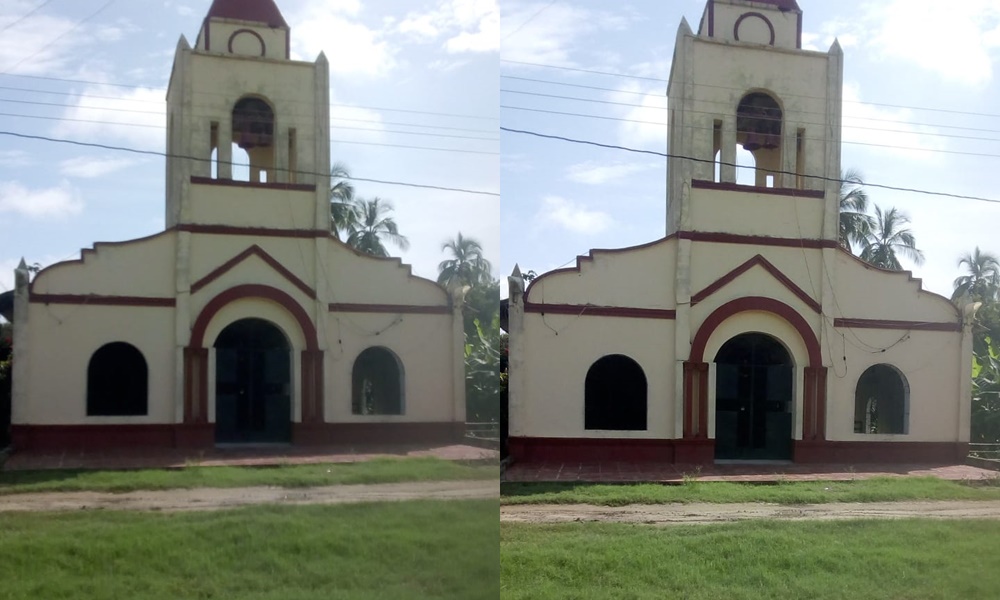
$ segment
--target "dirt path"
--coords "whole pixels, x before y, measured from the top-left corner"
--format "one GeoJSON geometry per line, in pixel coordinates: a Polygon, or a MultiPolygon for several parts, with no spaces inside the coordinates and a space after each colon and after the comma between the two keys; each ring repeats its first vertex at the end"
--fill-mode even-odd
{"type": "Polygon", "coordinates": [[[98,492],[51,492],[0,496],[0,512],[94,510],[183,511],[202,511],[226,509],[249,505],[272,504],[288,505],[335,504],[425,499],[454,500],[499,498],[499,481],[485,481],[418,482],[366,485],[348,485],[307,488],[247,487],[241,488],[209,488],[139,491],[119,494],[98,492]]]}
{"type": "Polygon", "coordinates": [[[790,506],[784,505],[745,503],[739,504],[709,504],[705,503],[650,505],[635,505],[620,507],[610,507],[587,505],[515,505],[501,506],[500,522],[523,523],[607,522],[660,525],[719,523],[759,519],[798,521],[807,520],[880,519],[911,518],[915,517],[937,519],[1000,519],[1000,501],[928,501],[921,502],[841,503],[790,506]]]}

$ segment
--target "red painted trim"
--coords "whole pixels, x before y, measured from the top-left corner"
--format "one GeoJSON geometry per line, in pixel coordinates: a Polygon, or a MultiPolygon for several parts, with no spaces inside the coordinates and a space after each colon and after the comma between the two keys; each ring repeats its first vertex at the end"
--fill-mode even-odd
{"type": "Polygon", "coordinates": [[[690,362],[705,362],[704,354],[708,339],[718,326],[730,317],[742,312],[753,311],[769,312],[785,320],[797,330],[808,351],[810,366],[822,367],[821,349],[817,338],[811,327],[799,313],[787,305],[775,299],[760,297],[746,297],[733,300],[716,309],[700,326],[693,340],[690,358],[690,362]]]}
{"type": "Polygon", "coordinates": [[[820,199],[825,199],[825,192],[816,190],[808,190],[793,188],[783,188],[745,185],[725,182],[717,182],[705,180],[691,180],[691,187],[694,189],[704,189],[724,191],[798,197],[820,199]]]}
{"type": "Polygon", "coordinates": [[[233,54],[233,42],[236,36],[242,33],[249,33],[256,37],[260,43],[261,51],[260,57],[264,57],[266,54],[266,46],[265,42],[258,32],[244,28],[236,30],[232,33],[228,41],[228,49],[229,53],[233,54]]]}
{"type": "Polygon", "coordinates": [[[540,275],[531,282],[529,284],[525,291],[524,296],[526,298],[530,295],[532,288],[540,281],[547,277],[560,273],[581,272],[581,266],[583,261],[593,261],[598,253],[603,254],[608,254],[623,253],[644,250],[662,243],[666,243],[676,237],[676,233],[657,240],[634,246],[622,248],[606,249],[590,249],[587,256],[577,256],[575,266],[571,267],[553,270],[540,275]]]}
{"type": "Polygon", "coordinates": [[[445,306],[405,305],[383,304],[339,303],[332,303],[328,305],[328,311],[333,312],[373,313],[408,314],[439,314],[450,315],[453,307],[445,306]]]}
{"type": "Polygon", "coordinates": [[[957,323],[923,322],[886,320],[851,318],[835,318],[834,327],[869,329],[903,330],[916,331],[960,332],[962,328],[961,324],[957,323]]]}
{"type": "Polygon", "coordinates": [[[245,298],[257,298],[269,300],[277,303],[284,307],[298,322],[306,342],[306,350],[318,350],[318,337],[316,329],[304,308],[293,298],[283,291],[269,286],[256,284],[246,284],[231,288],[221,293],[211,300],[202,310],[195,322],[192,331],[190,344],[191,348],[202,348],[206,329],[212,318],[225,306],[237,300],[245,298]]]}
{"type": "Polygon", "coordinates": [[[709,367],[708,363],[699,363],[694,365],[698,383],[698,413],[699,417],[698,430],[698,439],[708,439],[708,381],[709,367]]]}
{"type": "Polygon", "coordinates": [[[292,440],[294,445],[330,445],[334,444],[367,445],[377,444],[382,445],[443,443],[456,443],[464,440],[465,430],[465,422],[376,423],[354,422],[356,423],[292,423],[292,440]]]}
{"type": "Polygon", "coordinates": [[[743,20],[744,20],[748,17],[758,17],[766,23],[770,32],[770,40],[769,45],[774,46],[776,36],[774,27],[770,20],[764,15],[758,12],[747,12],[740,16],[737,20],[734,26],[734,38],[736,41],[740,41],[739,36],[739,27],[743,20]]]}
{"type": "Polygon", "coordinates": [[[929,464],[964,464],[968,455],[968,442],[876,442],[854,441],[812,441],[794,440],[793,445],[793,454],[794,462],[808,464],[870,464],[874,463],[929,464]]]}
{"type": "Polygon", "coordinates": [[[708,37],[714,37],[715,27],[715,0],[710,0],[708,6],[708,16],[709,20],[708,37]]]}
{"type": "Polygon", "coordinates": [[[676,234],[679,239],[685,239],[697,242],[716,243],[724,243],[748,245],[796,248],[807,249],[819,249],[840,247],[836,241],[830,240],[783,238],[749,235],[743,235],[715,232],[681,231],[676,234]]]}
{"type": "Polygon", "coordinates": [[[735,279],[755,266],[761,266],[786,288],[818,314],[822,312],[820,303],[813,298],[776,267],[762,256],[758,254],[735,269],[731,271],[691,297],[692,306],[698,304],[735,279]]]}
{"type": "Polygon", "coordinates": [[[48,452],[89,451],[116,449],[151,448],[209,448],[214,442],[212,435],[205,435],[206,431],[211,434],[211,427],[174,424],[130,424],[122,425],[11,425],[12,444],[17,451],[48,452]]]}
{"type": "Polygon", "coordinates": [[[204,348],[185,347],[184,352],[184,424],[204,424],[208,422],[208,350],[204,348]]]}
{"type": "Polygon", "coordinates": [[[829,369],[825,366],[818,369],[816,377],[816,404],[815,408],[816,414],[816,437],[820,440],[826,440],[825,430],[827,406],[827,381],[829,369]]]}
{"type": "Polygon", "coordinates": [[[253,237],[311,238],[322,238],[330,236],[330,232],[323,230],[279,229],[240,227],[221,225],[182,224],[177,226],[175,230],[186,232],[201,234],[226,235],[239,235],[253,237]]]}
{"type": "Polygon", "coordinates": [[[107,296],[91,294],[76,295],[72,294],[38,294],[29,292],[29,302],[41,304],[60,304],[106,306],[121,306],[171,308],[176,307],[176,300],[172,298],[138,297],[128,296],[107,296]]]}
{"type": "Polygon", "coordinates": [[[316,299],[316,292],[259,246],[255,244],[242,252],[197,281],[191,286],[190,293],[195,293],[233,268],[238,264],[252,256],[257,256],[270,266],[279,274],[312,299],[316,299]]]}
{"type": "Polygon", "coordinates": [[[291,191],[316,192],[316,184],[302,184],[270,182],[254,182],[225,179],[215,179],[208,177],[198,176],[192,175],[190,180],[192,184],[207,185],[226,187],[235,187],[261,189],[267,189],[291,191]]]}
{"type": "Polygon", "coordinates": [[[694,438],[696,433],[693,421],[694,417],[693,402],[694,404],[693,387],[693,375],[694,363],[686,360],[683,364],[683,437],[686,439],[694,438]]]}
{"type": "Polygon", "coordinates": [[[645,439],[569,438],[511,437],[507,439],[509,453],[513,460],[519,462],[580,462],[603,461],[638,462],[675,462],[675,447],[687,441],[670,439],[645,439]]]}
{"type": "Polygon", "coordinates": [[[812,367],[806,367],[804,370],[804,387],[803,400],[802,423],[802,435],[803,439],[811,440],[815,439],[816,431],[815,422],[816,400],[816,393],[817,389],[816,380],[816,369],[812,367]]]}
{"type": "Polygon", "coordinates": [[[556,314],[572,315],[651,319],[672,320],[676,318],[676,311],[668,309],[657,309],[622,307],[606,307],[586,305],[551,304],[525,302],[523,310],[527,313],[556,314]]]}
{"type": "Polygon", "coordinates": [[[322,423],[324,419],[324,352],[319,350],[306,350],[301,353],[301,369],[302,395],[301,419],[303,423],[309,424],[322,423]]]}

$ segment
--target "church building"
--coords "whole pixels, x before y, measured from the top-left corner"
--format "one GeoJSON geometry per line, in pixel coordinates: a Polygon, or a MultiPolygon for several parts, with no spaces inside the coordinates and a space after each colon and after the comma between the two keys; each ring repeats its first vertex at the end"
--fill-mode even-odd
{"type": "Polygon", "coordinates": [[[802,49],[803,13],[795,0],[708,0],[698,31],[680,22],[669,80],[666,237],[637,247],[591,251],[572,267],[543,274],[526,286],[517,268],[509,280],[509,452],[515,461],[650,461],[711,465],[714,461],[873,462],[964,461],[970,434],[972,306],[957,308],[949,299],[926,291],[910,273],[885,271],[860,261],[838,243],[841,154],[843,52],[836,41],[827,53],[802,49]],[[737,146],[754,154],[754,185],[737,184],[737,146]]]}
{"type": "Polygon", "coordinates": [[[290,29],[273,0],[214,0],[193,46],[180,37],[166,97],[166,231],[142,239],[94,245],[77,260],[50,265],[32,278],[23,262],[16,274],[13,314],[15,351],[11,433],[15,449],[46,450],[140,446],[200,448],[230,444],[344,444],[449,441],[463,435],[465,415],[462,293],[415,276],[398,258],[375,258],[356,251],[330,236],[330,84],[327,58],[322,53],[314,63],[290,59],[290,29]]]}

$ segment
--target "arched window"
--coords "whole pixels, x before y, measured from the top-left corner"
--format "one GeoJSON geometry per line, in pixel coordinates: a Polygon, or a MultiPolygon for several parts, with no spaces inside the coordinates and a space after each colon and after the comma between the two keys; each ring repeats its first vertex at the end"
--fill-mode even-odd
{"type": "Polygon", "coordinates": [[[868,368],[861,376],[857,384],[855,402],[855,433],[883,434],[908,434],[909,400],[909,386],[903,374],[892,365],[880,364],[868,368]]]}
{"type": "Polygon", "coordinates": [[[352,413],[359,415],[403,415],[404,373],[402,363],[394,353],[383,347],[372,347],[363,351],[357,358],[354,364],[352,376],[352,413]]]}
{"type": "Polygon", "coordinates": [[[130,344],[123,342],[113,342],[103,346],[94,353],[89,362],[87,384],[87,416],[136,416],[148,414],[148,371],[146,362],[140,351],[130,344]]]}
{"type": "Polygon", "coordinates": [[[642,368],[632,359],[623,355],[608,355],[596,361],[587,372],[585,383],[585,430],[645,430],[647,426],[647,382],[642,368]]]}

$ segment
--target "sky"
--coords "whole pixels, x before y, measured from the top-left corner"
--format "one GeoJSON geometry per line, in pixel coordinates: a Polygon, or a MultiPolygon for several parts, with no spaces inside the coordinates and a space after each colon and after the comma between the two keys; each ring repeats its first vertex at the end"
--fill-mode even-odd
{"type": "MultiPolygon", "coordinates": [[[[482,242],[487,260],[500,265],[499,215],[498,56],[500,18],[496,0],[276,0],[291,29],[292,59],[314,61],[322,50],[330,61],[332,159],[346,164],[354,177],[424,184],[490,192],[480,195],[359,182],[354,185],[359,196],[389,199],[395,206],[394,217],[411,244],[408,252],[389,247],[421,276],[436,278],[438,263],[447,257],[440,247],[460,231],[482,242]]],[[[164,152],[165,146],[165,92],[176,46],[181,34],[193,45],[212,0],[1,0],[0,5],[0,131],[164,152]]],[[[13,287],[13,270],[21,258],[44,266],[78,256],[97,241],[121,241],[153,234],[164,229],[165,159],[0,135],[0,293],[13,287]]]]}
{"type": "MultiPolygon", "coordinates": [[[[797,0],[804,13],[803,46],[826,52],[837,38],[845,52],[842,166],[859,170],[867,182],[992,199],[994,203],[869,188],[869,200],[882,207],[896,207],[910,216],[917,244],[927,258],[921,266],[902,260],[927,289],[950,297],[960,255],[977,247],[1000,255],[1000,63],[1000,0],[881,0],[797,0]]],[[[676,32],[683,17],[697,31],[705,0],[555,0],[501,0],[500,120],[505,127],[660,152],[666,152],[666,89],[676,32]],[[570,70],[601,71],[610,75],[570,70]]],[[[502,247],[499,271],[509,274],[515,265],[541,273],[570,263],[593,248],[620,248],[652,241],[665,235],[666,158],[501,132],[502,247]]]]}

